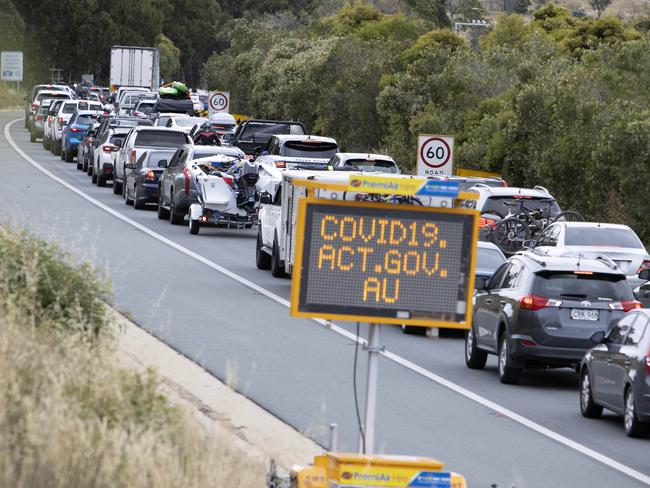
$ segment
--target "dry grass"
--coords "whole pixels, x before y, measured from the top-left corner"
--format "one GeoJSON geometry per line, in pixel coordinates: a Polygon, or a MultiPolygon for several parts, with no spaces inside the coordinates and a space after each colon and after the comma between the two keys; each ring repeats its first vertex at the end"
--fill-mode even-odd
{"type": "MultiPolygon", "coordinates": [[[[259,487],[265,467],[250,460],[229,445],[207,434],[188,413],[170,405],[159,393],[157,379],[153,371],[143,375],[120,367],[114,354],[112,338],[96,312],[80,305],[80,298],[72,299],[66,284],[57,281],[62,275],[69,280],[87,278],[91,284],[99,283],[87,267],[75,267],[65,263],[65,257],[56,252],[44,255],[58,262],[59,267],[42,261],[38,251],[29,259],[15,249],[30,248],[30,238],[0,228],[0,250],[14,249],[14,253],[0,253],[0,408],[0,486],[18,488],[46,487],[50,488],[101,487],[259,487]],[[43,287],[62,288],[61,293],[45,303],[38,295],[39,284],[43,287]],[[83,321],[84,317],[95,321],[91,327],[83,321]]],[[[91,302],[101,306],[96,295],[90,293],[91,302]]]]}

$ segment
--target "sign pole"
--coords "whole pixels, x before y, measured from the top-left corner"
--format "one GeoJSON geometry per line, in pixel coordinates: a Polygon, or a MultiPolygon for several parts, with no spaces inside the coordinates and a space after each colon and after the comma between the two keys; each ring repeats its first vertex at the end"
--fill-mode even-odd
{"type": "Polygon", "coordinates": [[[382,350],[380,343],[380,338],[381,324],[377,323],[370,323],[369,337],[367,346],[368,356],[368,364],[365,421],[365,440],[360,447],[360,452],[370,455],[374,453],[374,446],[376,415],[376,407],[378,380],[378,363],[379,355],[382,350]],[[365,453],[362,451],[365,443],[365,453]]]}

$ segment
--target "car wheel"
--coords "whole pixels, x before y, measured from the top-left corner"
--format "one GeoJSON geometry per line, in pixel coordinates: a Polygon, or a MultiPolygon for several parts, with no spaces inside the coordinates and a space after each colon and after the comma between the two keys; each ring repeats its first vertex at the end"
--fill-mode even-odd
{"type": "Polygon", "coordinates": [[[69,162],[68,163],[73,161],[73,157],[72,152],[66,149],[64,152],[64,158],[65,162],[69,162]]]}
{"type": "Polygon", "coordinates": [[[585,367],[581,375],[580,382],[580,410],[583,417],[590,418],[598,418],[602,415],[603,407],[595,403],[593,399],[593,394],[588,369],[585,367]]]}
{"type": "Polygon", "coordinates": [[[174,225],[179,225],[183,224],[184,220],[184,215],[178,215],[176,214],[175,203],[173,193],[170,196],[170,208],[169,213],[170,223],[174,225]]]}
{"type": "Polygon", "coordinates": [[[190,217],[189,222],[189,230],[190,234],[195,235],[199,234],[200,226],[200,224],[198,220],[192,219],[190,217]]]}
{"type": "Polygon", "coordinates": [[[629,385],[625,392],[624,419],[624,425],[625,433],[630,437],[641,437],[647,432],[648,424],[640,421],[637,415],[636,402],[635,404],[633,388],[629,385]]]}
{"type": "Polygon", "coordinates": [[[521,378],[522,368],[515,367],[511,366],[510,347],[509,345],[510,339],[508,332],[504,331],[500,338],[498,361],[498,373],[501,382],[505,384],[517,384],[521,378]]]}
{"type": "Polygon", "coordinates": [[[32,142],[32,143],[36,142],[36,138],[35,134],[31,131],[30,132],[30,142],[32,142]]]}
{"type": "Polygon", "coordinates": [[[275,235],[273,243],[271,261],[271,273],[273,277],[279,278],[286,277],[286,274],[280,258],[280,253],[279,246],[277,240],[277,235],[275,235]]]}
{"type": "Polygon", "coordinates": [[[85,168],[86,172],[89,176],[94,176],[94,167],[90,165],[86,162],[83,163],[83,168],[85,168]]]}
{"type": "Polygon", "coordinates": [[[54,154],[57,155],[57,154],[60,155],[62,154],[62,142],[60,141],[55,144],[54,154]]]}
{"type": "Polygon", "coordinates": [[[83,171],[84,169],[83,170],[83,165],[79,160],[78,158],[76,165],[76,169],[79,170],[83,171]]]}
{"type": "Polygon", "coordinates": [[[117,182],[115,178],[113,178],[112,187],[113,194],[119,195],[120,193],[121,195],[122,188],[122,184],[118,182],[117,182]]]}
{"type": "Polygon", "coordinates": [[[466,333],[465,338],[465,358],[466,366],[471,369],[483,369],[486,364],[488,353],[477,348],[477,343],[473,328],[472,326],[466,333]]]}
{"type": "Polygon", "coordinates": [[[25,129],[29,129],[29,121],[27,117],[26,117],[24,121],[24,127],[25,129]]]}
{"type": "Polygon", "coordinates": [[[96,183],[98,187],[105,187],[106,185],[106,180],[104,176],[102,175],[97,175],[97,178],[96,183]]]}
{"type": "Polygon", "coordinates": [[[163,207],[162,195],[159,195],[157,207],[157,213],[158,219],[163,220],[165,220],[169,218],[169,213],[167,209],[163,207]]]}
{"type": "Polygon", "coordinates": [[[134,198],[133,200],[134,208],[139,209],[143,209],[145,208],[145,204],[143,200],[138,194],[138,190],[137,183],[134,187],[134,198]]]}
{"type": "Polygon", "coordinates": [[[258,269],[263,270],[267,270],[271,269],[271,256],[262,249],[263,245],[261,226],[258,228],[256,248],[256,265],[258,269]]]}

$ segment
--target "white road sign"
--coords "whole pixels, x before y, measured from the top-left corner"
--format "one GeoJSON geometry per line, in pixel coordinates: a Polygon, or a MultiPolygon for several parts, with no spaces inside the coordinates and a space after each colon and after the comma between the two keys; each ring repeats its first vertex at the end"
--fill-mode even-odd
{"type": "Polygon", "coordinates": [[[13,81],[18,82],[23,81],[23,52],[19,51],[2,51],[0,54],[0,79],[4,81],[13,81]]]}
{"type": "Polygon", "coordinates": [[[230,109],[230,93],[225,91],[215,91],[210,93],[208,103],[209,113],[209,117],[216,113],[229,113],[230,109]]]}
{"type": "Polygon", "coordinates": [[[417,174],[420,176],[425,176],[444,175],[448,176],[452,175],[453,163],[454,137],[443,135],[431,135],[421,134],[418,136],[417,159],[417,174]]]}

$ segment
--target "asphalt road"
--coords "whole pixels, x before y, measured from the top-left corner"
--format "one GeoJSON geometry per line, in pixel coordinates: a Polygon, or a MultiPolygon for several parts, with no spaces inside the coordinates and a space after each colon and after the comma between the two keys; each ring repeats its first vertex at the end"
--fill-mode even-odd
{"type": "MultiPolygon", "coordinates": [[[[291,281],[275,279],[254,267],[255,231],[202,228],[200,236],[190,236],[187,226],[173,226],[157,219],[154,209],[136,211],[108,188],[96,188],[87,176],[43,149],[40,143],[31,143],[21,120],[8,129],[11,138],[25,154],[18,154],[3,133],[0,139],[0,222],[26,228],[41,237],[57,243],[79,261],[90,261],[111,278],[115,306],[152,333],[283,420],[325,445],[329,422],[339,423],[341,449],[355,451],[358,439],[352,387],[354,343],[348,331],[354,331],[352,323],[330,330],[315,321],[289,318],[287,306],[291,281]],[[52,174],[46,175],[29,162],[28,158],[52,174]],[[68,183],[72,189],[52,179],[52,175],[68,183]]],[[[578,406],[577,376],[568,370],[527,373],[518,387],[499,384],[494,357],[483,372],[466,369],[463,358],[463,341],[459,338],[428,338],[403,335],[398,328],[385,326],[381,338],[388,351],[380,361],[379,405],[377,415],[377,451],[395,454],[416,454],[437,457],[468,478],[470,486],[487,487],[627,487],[650,485],[650,439],[627,439],[620,418],[607,414],[600,421],[581,418],[578,406]]],[[[365,357],[362,352],[359,368],[360,400],[364,395],[365,357]]],[[[1,113],[0,126],[20,117],[21,113],[1,113]]]]}

